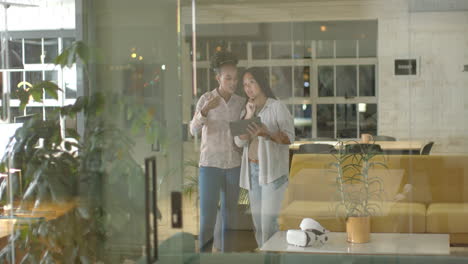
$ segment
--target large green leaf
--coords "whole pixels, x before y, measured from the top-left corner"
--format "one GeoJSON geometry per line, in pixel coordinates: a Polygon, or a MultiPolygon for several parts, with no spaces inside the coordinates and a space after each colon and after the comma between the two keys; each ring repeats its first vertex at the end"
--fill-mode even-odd
{"type": "Polygon", "coordinates": [[[63,90],[58,87],[58,85],[53,82],[49,81],[43,81],[33,85],[32,89],[31,87],[32,92],[31,92],[35,101],[39,101],[35,98],[40,95],[40,99],[42,99],[42,91],[44,90],[48,95],[57,100],[58,100],[58,91],[62,91],[63,90]]]}

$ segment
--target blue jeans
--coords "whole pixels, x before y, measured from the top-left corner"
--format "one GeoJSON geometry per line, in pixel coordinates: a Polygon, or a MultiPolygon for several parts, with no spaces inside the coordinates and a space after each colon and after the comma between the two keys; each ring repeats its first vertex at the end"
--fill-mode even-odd
{"type": "Polygon", "coordinates": [[[278,225],[277,221],[287,185],[288,179],[287,175],[282,176],[276,180],[270,183],[262,185],[259,184],[259,166],[255,163],[249,163],[250,175],[250,180],[251,188],[249,191],[250,205],[253,221],[255,228],[255,237],[259,248],[272,236],[278,231],[278,225]]]}
{"type": "Polygon", "coordinates": [[[239,187],[240,167],[229,169],[225,169],[210,167],[200,167],[199,172],[199,186],[200,208],[200,224],[199,247],[201,252],[210,252],[213,245],[213,237],[217,214],[219,201],[221,200],[221,206],[220,210],[222,222],[221,225],[221,249],[223,252],[227,249],[232,248],[230,244],[231,240],[227,236],[229,227],[233,225],[237,219],[237,211],[239,191],[239,187]]]}

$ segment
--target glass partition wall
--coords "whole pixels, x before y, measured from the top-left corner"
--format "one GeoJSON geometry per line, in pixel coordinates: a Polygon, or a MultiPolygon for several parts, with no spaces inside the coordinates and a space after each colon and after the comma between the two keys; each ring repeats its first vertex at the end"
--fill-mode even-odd
{"type": "Polygon", "coordinates": [[[1,48],[0,195],[1,200],[0,257],[2,263],[234,263],[355,263],[465,263],[468,259],[467,199],[468,155],[467,121],[468,7],[465,1],[375,0],[370,1],[184,0],[138,1],[43,0],[0,3],[1,48]],[[266,128],[257,135],[234,138],[235,129],[248,133],[239,125],[229,123],[258,115],[266,128]],[[243,114],[250,97],[257,111],[243,114]]]}

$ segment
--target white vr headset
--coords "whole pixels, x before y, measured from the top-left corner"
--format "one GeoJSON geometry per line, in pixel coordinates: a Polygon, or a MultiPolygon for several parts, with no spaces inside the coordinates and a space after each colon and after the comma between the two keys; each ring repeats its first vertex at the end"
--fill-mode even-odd
{"type": "Polygon", "coordinates": [[[323,227],[316,221],[310,218],[306,218],[302,220],[300,226],[301,230],[287,230],[287,240],[288,244],[297,246],[304,247],[315,245],[321,245],[325,244],[328,240],[328,236],[327,234],[329,231],[323,227]]]}

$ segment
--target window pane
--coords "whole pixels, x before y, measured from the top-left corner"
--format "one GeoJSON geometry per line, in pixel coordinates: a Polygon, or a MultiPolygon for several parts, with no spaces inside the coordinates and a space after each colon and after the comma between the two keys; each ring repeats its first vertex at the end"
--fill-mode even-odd
{"type": "MultiPolygon", "coordinates": [[[[196,42],[196,47],[197,51],[196,58],[197,61],[202,61],[207,60],[207,42],[203,40],[201,40],[196,42]]],[[[191,39],[189,43],[190,51],[190,61],[192,61],[193,57],[193,50],[192,41],[191,39]]]]}
{"type": "MultiPolygon", "coordinates": [[[[243,97],[246,97],[243,87],[242,75],[246,69],[245,67],[237,67],[238,75],[238,86],[235,92],[238,96],[239,95],[243,97]]],[[[268,77],[268,72],[266,69],[265,73],[268,77]]],[[[266,79],[269,80],[269,79],[270,78],[266,79]]]]}
{"type": "Polygon", "coordinates": [[[73,38],[63,38],[62,41],[62,48],[65,49],[71,47],[72,43],[76,40],[73,38]]]}
{"type": "Polygon", "coordinates": [[[15,117],[22,116],[24,115],[24,111],[20,111],[19,108],[20,107],[10,107],[11,121],[11,122],[15,122],[15,117]]]}
{"type": "Polygon", "coordinates": [[[301,97],[309,97],[310,95],[310,67],[308,66],[302,67],[304,66],[298,66],[294,67],[294,75],[295,85],[294,96],[301,97]]]}
{"type": "MultiPolygon", "coordinates": [[[[10,83],[11,99],[18,99],[17,93],[17,89],[19,89],[17,86],[19,83],[23,81],[23,72],[11,72],[9,73],[10,79],[10,83]]],[[[21,87],[21,89],[24,89],[24,87],[21,87]]]]}
{"type": "Polygon", "coordinates": [[[316,46],[317,52],[316,50],[317,58],[333,58],[334,55],[333,40],[319,40],[316,42],[316,46]]]}
{"type": "Polygon", "coordinates": [[[201,68],[197,69],[197,96],[200,96],[210,89],[208,89],[208,69],[204,68],[201,68]]]}
{"type": "Polygon", "coordinates": [[[360,65],[359,68],[359,95],[362,96],[375,96],[375,65],[360,65]]]}
{"type": "MultiPolygon", "coordinates": [[[[56,83],[54,84],[58,84],[58,75],[57,71],[45,71],[45,76],[44,80],[50,81],[56,83]]],[[[54,98],[47,93],[45,93],[45,98],[48,99],[52,99],[54,98]]]]}
{"type": "MultiPolygon", "coordinates": [[[[20,39],[13,39],[9,41],[8,40],[9,56],[9,62],[7,66],[6,67],[10,69],[19,69],[24,68],[22,56],[23,53],[22,48],[22,40],[20,39]]],[[[3,63],[4,62],[0,61],[0,67],[3,67],[3,63]]]]}
{"type": "Polygon", "coordinates": [[[306,42],[298,40],[294,42],[294,49],[293,58],[296,59],[311,58],[311,42],[309,41],[306,42]]]}
{"type": "Polygon", "coordinates": [[[209,73],[209,83],[205,84],[207,85],[207,91],[210,91],[218,87],[219,84],[217,80],[216,79],[216,73],[212,70],[210,68],[209,73]]]}
{"type": "Polygon", "coordinates": [[[360,103],[358,106],[360,122],[360,133],[368,133],[374,135],[378,134],[377,133],[377,104],[369,104],[360,103]]]}
{"type": "Polygon", "coordinates": [[[337,40],[336,43],[336,57],[339,58],[355,58],[357,57],[356,40],[337,40]]]}
{"type": "Polygon", "coordinates": [[[320,137],[326,137],[333,138],[335,137],[334,132],[334,105],[332,104],[318,104],[317,107],[317,136],[320,137]]]}
{"type": "Polygon", "coordinates": [[[342,96],[346,97],[355,96],[357,95],[357,66],[353,66],[347,65],[349,66],[336,66],[336,79],[337,83],[336,86],[337,92],[337,96],[342,96]]]}
{"type": "Polygon", "coordinates": [[[227,41],[223,40],[213,40],[208,42],[209,48],[209,60],[217,51],[226,50],[227,50],[227,41]]]}
{"type": "Polygon", "coordinates": [[[295,135],[297,140],[304,139],[310,139],[312,136],[312,108],[310,104],[303,104],[301,105],[290,105],[290,110],[294,117],[295,135]]]}
{"type": "Polygon", "coordinates": [[[43,80],[42,75],[42,71],[27,71],[26,73],[26,77],[25,81],[26,81],[32,84],[33,85],[37,83],[42,81],[43,80]]]}
{"type": "Polygon", "coordinates": [[[333,66],[318,66],[318,91],[319,97],[323,97],[334,96],[334,70],[333,66]]]}
{"type": "Polygon", "coordinates": [[[377,57],[377,46],[376,39],[363,39],[359,40],[359,57],[363,58],[368,57],[377,57]]]}
{"type": "Polygon", "coordinates": [[[28,64],[37,64],[41,63],[42,47],[41,43],[42,39],[26,39],[24,40],[25,50],[25,63],[28,64]]]}
{"type": "Polygon", "coordinates": [[[268,59],[268,43],[264,42],[252,42],[252,59],[268,59]]]}
{"type": "Polygon", "coordinates": [[[356,104],[337,104],[337,138],[357,138],[357,121],[356,104]]]}
{"type": "Polygon", "coordinates": [[[272,43],[271,48],[271,53],[272,59],[291,59],[292,57],[292,43],[290,42],[282,42],[280,43],[272,43]]]}
{"type": "Polygon", "coordinates": [[[72,98],[76,98],[77,96],[77,74],[76,67],[74,66],[70,68],[67,68],[67,67],[63,69],[63,82],[64,86],[63,88],[65,92],[65,96],[67,99],[72,98]]]}
{"type": "Polygon", "coordinates": [[[54,39],[44,39],[44,63],[53,63],[54,59],[58,56],[58,39],[56,38],[52,38],[54,39]]]}
{"type": "Polygon", "coordinates": [[[272,89],[274,94],[279,98],[288,98],[292,96],[292,88],[291,90],[292,82],[292,67],[272,67],[271,86],[272,89]]]}
{"type": "Polygon", "coordinates": [[[247,58],[247,44],[246,42],[234,41],[230,44],[231,51],[236,55],[239,60],[246,60],[247,58]]]}

